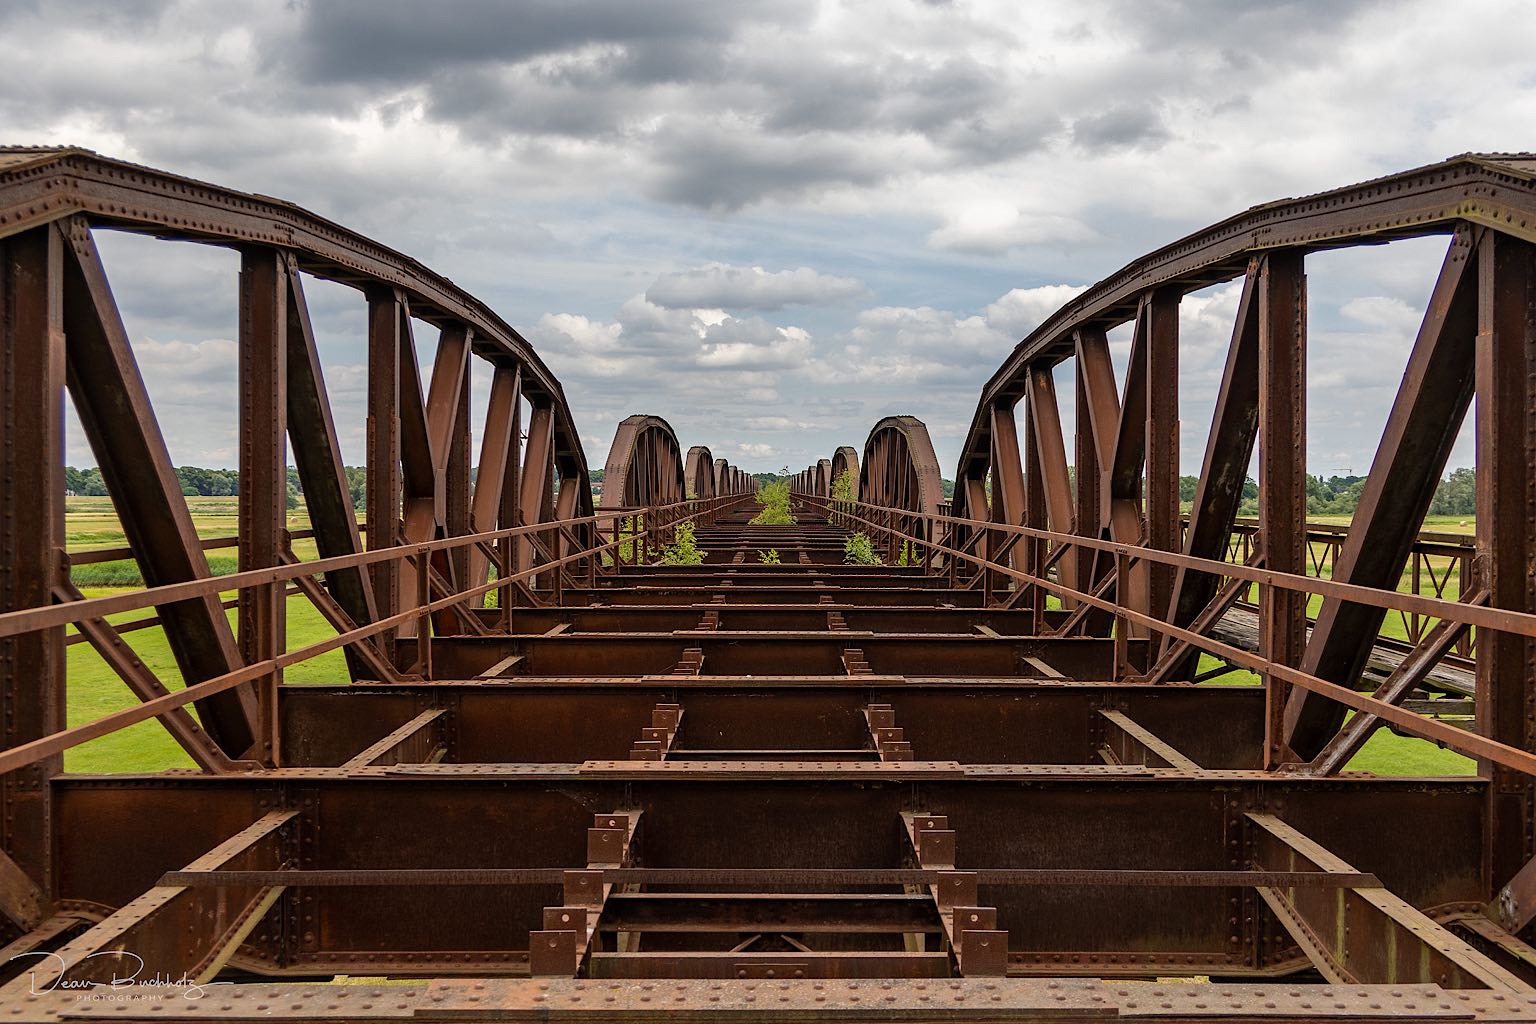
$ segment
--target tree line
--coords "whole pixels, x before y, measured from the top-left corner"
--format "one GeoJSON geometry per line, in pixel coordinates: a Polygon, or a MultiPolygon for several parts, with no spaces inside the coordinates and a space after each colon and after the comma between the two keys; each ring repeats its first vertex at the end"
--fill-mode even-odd
{"type": "MultiPolygon", "coordinates": [[[[1352,515],[1357,508],[1367,478],[1353,475],[1325,477],[1309,474],[1307,478],[1307,511],[1309,515],[1352,515]]],[[[1432,515],[1472,516],[1476,512],[1475,472],[1469,467],[1456,468],[1438,484],[1428,512],[1432,515]]],[[[239,495],[239,474],[237,470],[183,466],[174,469],[183,495],[218,497],[239,495]]],[[[65,487],[70,495],[105,496],[109,493],[98,467],[65,467],[65,487]]],[[[366,507],[366,467],[347,466],[345,470],[354,507],[360,510],[366,507]]],[[[1251,476],[1245,479],[1239,515],[1250,516],[1258,515],[1258,484],[1251,476]]],[[[288,467],[288,508],[297,508],[303,493],[296,468],[288,467]]],[[[1181,476],[1180,498],[1186,509],[1194,500],[1198,476],[1181,476]]],[[[756,473],[751,476],[759,485],[782,479],[778,474],[756,473]]],[[[589,476],[593,483],[602,483],[603,470],[590,470],[589,476]]],[[[944,479],[944,497],[952,497],[954,482],[944,479]]]]}
{"type": "MultiPolygon", "coordinates": [[[[1353,475],[1324,477],[1308,473],[1306,487],[1307,514],[1311,515],[1352,516],[1359,505],[1367,477],[1353,475]]],[[[1428,515],[1471,516],[1476,512],[1475,472],[1472,468],[1460,467],[1439,482],[1428,510],[1428,515]]],[[[1238,513],[1242,516],[1256,516],[1258,512],[1258,483],[1251,477],[1246,477],[1238,513]]],[[[1197,476],[1181,476],[1180,498],[1186,510],[1193,502],[1198,481],[1197,476]]]]}
{"type": "MultiPolygon", "coordinates": [[[[239,495],[239,474],[238,470],[187,466],[174,467],[177,481],[184,496],[226,497],[239,495]]],[[[66,466],[65,471],[65,486],[67,494],[79,496],[106,496],[110,493],[98,467],[79,468],[66,466]]],[[[366,467],[344,467],[353,504],[358,510],[366,507],[366,467]]],[[[303,491],[296,467],[287,467],[287,506],[290,510],[298,508],[303,491]]]]}

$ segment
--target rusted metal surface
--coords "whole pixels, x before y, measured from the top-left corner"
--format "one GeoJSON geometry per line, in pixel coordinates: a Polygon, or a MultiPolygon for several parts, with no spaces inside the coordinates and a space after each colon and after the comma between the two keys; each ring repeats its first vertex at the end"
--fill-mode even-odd
{"type": "Polygon", "coordinates": [[[756,527],[751,476],[647,414],[619,424],[597,509],[565,395],[526,342],[480,303],[410,259],[288,205],[68,150],[0,152],[0,919],[0,942],[35,957],[5,967],[8,1019],[530,1019],[949,1020],[1331,1018],[1533,1020],[1536,902],[1531,549],[1536,272],[1532,158],[1470,157],[1323,196],[1260,207],[1132,264],[1050,317],[985,385],[948,500],[925,424],[896,415],[790,478],[796,523],[756,527]],[[197,538],[91,235],[114,228],[239,248],[241,498],[237,538],[197,538]],[[1305,259],[1309,250],[1447,233],[1451,247],[1353,528],[1333,533],[1305,523],[1305,259]],[[334,419],[303,294],[301,270],[357,287],[368,324],[367,525],[360,528],[338,446],[334,419]],[[1183,293],[1242,275],[1246,279],[1188,525],[1178,511],[1178,308],[1183,293]],[[73,561],[137,560],[151,589],[85,600],[70,584],[63,532],[62,413],[66,387],[79,409],[130,542],[73,561]],[[1425,505],[1473,393],[1477,398],[1479,532],[1470,542],[1416,536],[1425,505]],[[62,751],[154,718],[193,756],[196,771],[65,776],[62,751]],[[1381,726],[1478,757],[1477,776],[1388,780],[1348,770],[1349,757],[1381,726]],[[139,698],[132,706],[65,727],[69,627],[139,698]],[[303,481],[319,558],[297,560],[284,519],[288,450],[303,481]],[[335,633],[292,651],[284,627],[289,598],[311,601],[335,633]],[[167,632],[181,679],[150,672],[128,639],[154,626],[167,632]],[[1258,673],[1263,686],[1196,686],[1202,653],[1258,673]],[[293,686],[283,673],[333,649],[348,655],[335,680],[293,686]],[[471,360],[487,359],[493,377],[484,423],[468,420],[471,360]],[[1260,520],[1235,519],[1254,446],[1260,453],[1260,520]],[[1135,320],[1126,379],[1116,381],[1105,330],[1135,320]],[[1257,585],[1255,643],[1233,643],[1230,620],[1257,585]],[[689,522],[702,562],[657,564],[689,522]],[[845,565],[845,540],[866,533],[881,564],[845,565]],[[237,547],[240,572],[210,579],[206,551],[237,547]],[[419,369],[414,330],[440,330],[429,375],[419,369]],[[314,984],[338,974],[409,979],[401,986],[314,984]],[[1391,615],[1408,627],[1395,648],[1375,634],[1391,615]],[[1075,359],[1070,396],[1055,393],[1061,360],[1075,359]],[[1075,437],[1063,431],[1061,400],[1077,404],[1075,437]]]}

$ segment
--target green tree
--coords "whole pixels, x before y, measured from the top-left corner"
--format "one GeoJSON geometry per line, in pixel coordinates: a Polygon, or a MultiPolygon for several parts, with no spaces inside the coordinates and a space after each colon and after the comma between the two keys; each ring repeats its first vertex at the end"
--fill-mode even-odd
{"type": "Polygon", "coordinates": [[[1463,467],[1454,470],[1438,485],[1430,505],[1429,513],[1433,515],[1446,515],[1469,516],[1476,514],[1476,481],[1474,469],[1463,467]]]}

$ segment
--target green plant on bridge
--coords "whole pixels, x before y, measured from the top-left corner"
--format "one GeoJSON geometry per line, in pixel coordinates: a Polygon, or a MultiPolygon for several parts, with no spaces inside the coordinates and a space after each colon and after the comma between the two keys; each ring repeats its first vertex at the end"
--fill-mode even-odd
{"type": "Polygon", "coordinates": [[[761,484],[755,498],[764,508],[750,521],[750,525],[794,525],[798,520],[790,513],[790,496],[789,483],[786,479],[773,482],[761,484]]]}
{"type": "Polygon", "coordinates": [[[780,555],[777,549],[770,549],[765,551],[761,550],[757,552],[758,561],[763,564],[779,565],[781,562],[780,555]]]}
{"type": "Polygon", "coordinates": [[[921,560],[914,542],[910,540],[903,540],[899,557],[896,564],[903,567],[912,566],[920,564],[921,560]]]}
{"type": "Polygon", "coordinates": [[[845,470],[837,476],[832,485],[832,497],[834,501],[846,502],[854,500],[855,481],[852,468],[845,470]]]}
{"type": "Polygon", "coordinates": [[[673,543],[662,548],[658,565],[700,565],[704,559],[704,551],[698,547],[696,542],[694,524],[690,521],[678,524],[674,530],[673,543]]]}
{"type": "Polygon", "coordinates": [[[875,551],[871,540],[865,533],[857,532],[848,536],[845,541],[845,563],[860,565],[882,565],[883,561],[875,551]]]}

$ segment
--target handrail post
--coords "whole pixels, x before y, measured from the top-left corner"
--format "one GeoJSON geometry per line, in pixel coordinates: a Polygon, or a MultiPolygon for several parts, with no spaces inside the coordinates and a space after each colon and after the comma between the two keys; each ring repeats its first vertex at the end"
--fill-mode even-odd
{"type": "Polygon", "coordinates": [[[422,677],[428,679],[432,678],[432,632],[430,608],[430,552],[419,548],[414,557],[416,582],[416,600],[418,609],[416,645],[417,649],[417,670],[422,677]]]}
{"type": "Polygon", "coordinates": [[[1124,613],[1124,588],[1118,582],[1129,579],[1131,559],[1128,553],[1122,549],[1115,552],[1116,576],[1117,581],[1113,633],[1114,671],[1115,681],[1120,681],[1131,674],[1128,645],[1130,624],[1124,613]]]}
{"type": "Polygon", "coordinates": [[[555,562],[552,572],[552,602],[556,607],[563,606],[564,582],[566,571],[563,559],[565,542],[561,531],[557,525],[552,525],[549,529],[550,537],[548,545],[555,562]]]}

